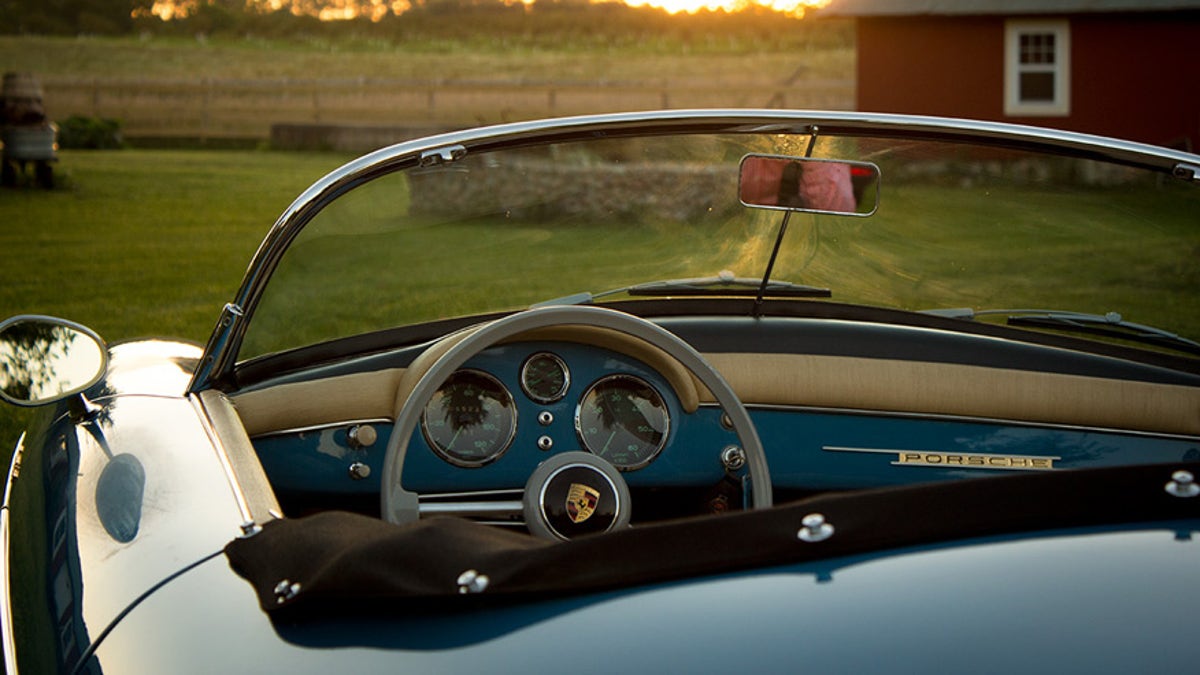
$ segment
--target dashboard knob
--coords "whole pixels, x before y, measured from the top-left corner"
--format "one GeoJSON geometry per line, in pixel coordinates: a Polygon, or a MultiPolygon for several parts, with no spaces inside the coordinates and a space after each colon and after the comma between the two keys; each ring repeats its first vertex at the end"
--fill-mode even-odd
{"type": "Polygon", "coordinates": [[[366,448],[371,446],[376,442],[378,435],[373,426],[364,424],[352,427],[347,434],[350,446],[356,449],[366,448]]]}

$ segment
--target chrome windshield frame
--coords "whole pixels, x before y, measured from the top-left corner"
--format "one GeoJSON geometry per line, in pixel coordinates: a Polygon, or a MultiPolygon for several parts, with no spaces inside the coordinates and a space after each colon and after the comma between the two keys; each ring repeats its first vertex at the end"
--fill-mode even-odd
{"type": "Polygon", "coordinates": [[[1072,132],[1005,123],[897,114],[792,110],[672,110],[565,117],[498,125],[441,134],[392,145],[362,156],[327,174],[298,196],[272,226],[252,258],[236,296],[226,306],[205,348],[204,354],[188,389],[191,394],[231,383],[237,356],[248,324],[272,274],[292,241],[326,205],[354,188],[383,175],[432,162],[449,161],[463,153],[498,150],[537,142],[578,140],[602,134],[608,137],[678,134],[811,134],[956,142],[1020,149],[1128,165],[1200,183],[1200,155],[1141,143],[1072,132]]]}

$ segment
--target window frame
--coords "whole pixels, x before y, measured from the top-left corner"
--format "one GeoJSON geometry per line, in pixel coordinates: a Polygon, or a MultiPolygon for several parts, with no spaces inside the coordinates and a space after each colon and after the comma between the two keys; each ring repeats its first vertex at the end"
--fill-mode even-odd
{"type": "Polygon", "coordinates": [[[1071,50],[1069,21],[1062,19],[1050,20],[1006,20],[1005,25],[1004,85],[1004,111],[1006,115],[1022,117],[1039,116],[1068,116],[1070,112],[1070,96],[1071,50]],[[1049,33],[1054,35],[1054,63],[1049,65],[1020,64],[1020,43],[1022,35],[1041,34],[1049,33]],[[1020,98],[1020,76],[1027,72],[1051,72],[1054,76],[1054,94],[1052,101],[1027,101],[1020,98]]]}

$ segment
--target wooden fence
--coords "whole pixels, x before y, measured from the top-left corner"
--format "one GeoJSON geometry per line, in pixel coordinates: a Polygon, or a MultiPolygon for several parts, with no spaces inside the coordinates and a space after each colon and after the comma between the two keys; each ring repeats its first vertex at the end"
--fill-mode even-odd
{"type": "Polygon", "coordinates": [[[854,101],[853,79],[790,82],[741,81],[583,82],[415,81],[365,78],[338,80],[135,80],[46,78],[42,81],[47,112],[55,120],[77,115],[120,119],[128,138],[151,137],[201,139],[268,139],[273,125],[368,125],[418,128],[452,128],[552,116],[662,108],[745,107],[851,109],[854,101]]]}

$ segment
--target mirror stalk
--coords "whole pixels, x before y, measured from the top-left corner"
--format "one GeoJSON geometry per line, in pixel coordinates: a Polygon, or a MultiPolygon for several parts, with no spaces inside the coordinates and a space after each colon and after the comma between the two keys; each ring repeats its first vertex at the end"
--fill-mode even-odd
{"type": "Polygon", "coordinates": [[[67,398],[68,413],[71,420],[74,424],[79,425],[94,421],[99,415],[103,408],[93,403],[81,392],[73,396],[67,398]]]}

